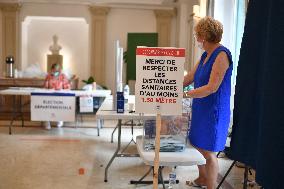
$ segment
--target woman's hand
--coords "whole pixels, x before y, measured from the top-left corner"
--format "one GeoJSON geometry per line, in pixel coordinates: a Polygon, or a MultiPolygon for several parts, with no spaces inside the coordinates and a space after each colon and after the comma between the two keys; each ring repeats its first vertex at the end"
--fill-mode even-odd
{"type": "Polygon", "coordinates": [[[192,98],[191,94],[190,96],[190,91],[185,91],[183,94],[183,98],[192,98]]]}

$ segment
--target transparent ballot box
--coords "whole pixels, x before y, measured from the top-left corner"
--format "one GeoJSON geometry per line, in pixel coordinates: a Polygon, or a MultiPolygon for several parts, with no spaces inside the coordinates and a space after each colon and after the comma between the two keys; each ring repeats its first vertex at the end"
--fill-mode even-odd
{"type": "MultiPolygon", "coordinates": [[[[162,116],[161,126],[160,141],[160,152],[180,152],[184,150],[186,145],[187,137],[187,135],[190,123],[191,101],[187,99],[183,99],[183,114],[179,116],[162,116]]],[[[155,149],[156,122],[156,120],[145,120],[144,123],[143,142],[144,150],[146,151],[150,151],[155,149]]]]}
{"type": "MultiPolygon", "coordinates": [[[[161,126],[160,141],[160,152],[180,152],[184,150],[186,145],[188,132],[190,128],[191,122],[191,109],[192,101],[189,97],[182,100],[182,115],[178,116],[162,116],[161,126]]],[[[143,141],[144,151],[150,151],[155,149],[156,122],[156,120],[144,120],[143,141]]]]}

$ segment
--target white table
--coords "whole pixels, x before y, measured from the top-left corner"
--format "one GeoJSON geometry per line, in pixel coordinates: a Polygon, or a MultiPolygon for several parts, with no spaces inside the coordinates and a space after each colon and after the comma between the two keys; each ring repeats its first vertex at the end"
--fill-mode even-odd
{"type": "Polygon", "coordinates": [[[11,88],[0,90],[0,95],[13,95],[26,96],[30,96],[32,92],[33,93],[64,93],[71,93],[76,95],[74,96],[90,95],[94,97],[105,97],[110,96],[111,92],[110,90],[96,90],[92,91],[78,90],[59,90],[40,88],[22,87],[11,87],[11,88]]]}
{"type": "MultiPolygon", "coordinates": [[[[116,157],[127,157],[127,155],[120,153],[122,154],[119,153],[121,148],[121,131],[122,121],[125,120],[151,120],[156,119],[156,115],[154,114],[145,114],[129,113],[129,110],[127,109],[122,113],[117,113],[117,111],[113,109],[113,99],[110,95],[108,98],[106,98],[99,109],[96,114],[97,122],[97,128],[101,128],[102,120],[118,120],[117,126],[118,132],[118,139],[117,146],[116,150],[108,163],[105,169],[105,176],[104,181],[107,182],[108,170],[113,161],[116,157]]],[[[130,95],[128,101],[128,103],[135,103],[135,97],[134,95],[130,95]]],[[[99,133],[99,129],[98,130],[99,133]]]]}
{"type": "MultiPolygon", "coordinates": [[[[186,166],[201,165],[205,164],[205,160],[201,153],[199,151],[189,144],[188,144],[183,152],[160,152],[159,159],[159,165],[162,166],[167,166],[171,167],[180,166],[186,166]]],[[[145,151],[143,147],[143,141],[142,136],[137,136],[136,140],[137,148],[138,151],[145,164],[148,165],[153,166],[154,164],[155,151],[145,151]]]]}
{"type": "MultiPolygon", "coordinates": [[[[102,120],[118,120],[117,126],[118,132],[118,139],[117,148],[116,150],[105,169],[105,176],[104,181],[107,182],[107,180],[108,170],[110,166],[115,158],[116,157],[124,157],[128,155],[123,154],[119,154],[119,153],[121,146],[121,131],[122,121],[125,120],[137,120],[156,119],[156,115],[152,114],[148,114],[140,115],[136,113],[129,113],[129,110],[127,109],[122,113],[117,113],[117,111],[113,109],[113,98],[111,97],[107,97],[99,109],[96,114],[97,122],[97,127],[101,129],[102,120]]],[[[135,97],[134,95],[130,95],[128,101],[128,103],[134,103],[135,101],[135,97]]]]}
{"type": "MultiPolygon", "coordinates": [[[[0,90],[0,95],[8,95],[16,97],[16,96],[20,96],[20,104],[21,102],[21,96],[31,96],[32,93],[45,93],[49,94],[56,93],[62,93],[62,94],[66,93],[70,93],[75,94],[76,97],[78,97],[86,95],[96,97],[106,97],[110,96],[111,92],[110,90],[96,90],[92,91],[76,90],[57,90],[40,88],[22,87],[11,87],[11,88],[0,90]]],[[[12,118],[9,127],[9,133],[11,136],[12,132],[11,129],[16,113],[14,112],[12,112],[12,118]]],[[[13,110],[16,111],[16,106],[17,106],[14,102],[14,106],[13,110]]],[[[22,120],[22,127],[23,125],[23,118],[22,120]]]]}
{"type": "MultiPolygon", "coordinates": [[[[152,119],[156,119],[156,115],[152,114],[143,114],[143,116],[135,113],[129,113],[128,105],[126,105],[126,109],[125,109],[124,113],[117,113],[117,111],[113,109],[113,95],[112,97],[111,95],[107,97],[102,104],[96,114],[97,123],[98,133],[98,137],[100,132],[99,132],[103,125],[103,120],[135,120],[152,119]]],[[[128,103],[135,103],[135,97],[134,95],[130,95],[128,101],[128,103]]]]}
{"type": "MultiPolygon", "coordinates": [[[[190,145],[188,144],[183,152],[160,152],[159,157],[159,180],[165,189],[165,187],[163,177],[162,173],[163,167],[170,167],[185,166],[202,165],[206,163],[206,161],[200,152],[190,145]]],[[[151,184],[154,182],[152,181],[146,181],[142,180],[153,170],[154,165],[155,151],[145,151],[143,145],[143,140],[142,136],[137,136],[136,140],[136,144],[138,152],[145,164],[151,166],[147,173],[141,177],[142,178],[137,181],[130,181],[130,184],[151,184]]]]}

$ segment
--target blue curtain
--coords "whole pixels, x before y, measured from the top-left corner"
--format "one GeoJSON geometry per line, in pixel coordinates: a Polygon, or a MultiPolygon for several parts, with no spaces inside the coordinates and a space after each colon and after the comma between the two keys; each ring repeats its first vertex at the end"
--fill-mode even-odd
{"type": "Polygon", "coordinates": [[[242,162],[256,170],[256,181],[266,189],[280,189],[284,188],[283,174],[284,166],[284,0],[250,0],[249,2],[243,37],[238,65],[233,118],[233,127],[231,145],[232,159],[242,162]]]}

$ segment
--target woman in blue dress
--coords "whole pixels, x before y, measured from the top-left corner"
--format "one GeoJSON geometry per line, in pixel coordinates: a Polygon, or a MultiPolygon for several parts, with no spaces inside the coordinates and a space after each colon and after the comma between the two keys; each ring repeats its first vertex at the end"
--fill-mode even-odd
{"type": "Polygon", "coordinates": [[[185,97],[193,98],[192,111],[192,118],[189,135],[189,139],[192,145],[203,155],[206,160],[206,164],[199,166],[199,177],[190,183],[188,180],[187,184],[193,186],[207,186],[207,189],[212,189],[216,188],[218,171],[218,163],[216,155],[216,152],[224,150],[230,121],[230,104],[231,82],[231,77],[233,65],[230,51],[220,44],[223,32],[223,27],[220,22],[210,17],[205,17],[200,20],[194,28],[195,34],[194,34],[199,47],[205,50],[200,59],[191,72],[184,77],[184,87],[194,82],[194,90],[189,91],[184,94],[185,97]]]}

